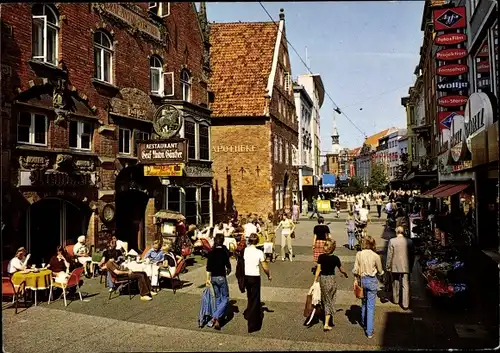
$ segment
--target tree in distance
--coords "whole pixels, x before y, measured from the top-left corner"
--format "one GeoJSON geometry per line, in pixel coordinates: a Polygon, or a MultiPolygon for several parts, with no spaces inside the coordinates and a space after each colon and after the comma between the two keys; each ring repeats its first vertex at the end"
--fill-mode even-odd
{"type": "Polygon", "coordinates": [[[372,163],[371,174],[369,184],[369,188],[373,191],[385,191],[387,187],[388,183],[388,180],[385,167],[382,163],[372,163]]]}

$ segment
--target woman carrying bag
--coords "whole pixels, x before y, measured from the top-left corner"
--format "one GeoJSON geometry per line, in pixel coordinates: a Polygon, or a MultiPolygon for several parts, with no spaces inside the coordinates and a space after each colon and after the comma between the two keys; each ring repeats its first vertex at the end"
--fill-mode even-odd
{"type": "Polygon", "coordinates": [[[353,271],[355,278],[355,293],[356,291],[356,284],[360,286],[363,290],[363,294],[357,296],[362,298],[361,324],[365,331],[368,338],[373,338],[374,330],[374,321],[376,297],[379,283],[377,278],[377,274],[381,276],[384,272],[380,257],[376,252],[376,245],[375,240],[370,236],[366,236],[362,242],[362,250],[357,253],[353,271]]]}
{"type": "Polygon", "coordinates": [[[329,331],[334,327],[329,325],[331,317],[333,319],[335,299],[337,289],[337,285],[335,279],[335,268],[338,268],[340,273],[342,273],[347,279],[348,277],[346,271],[342,267],[340,259],[335,255],[333,253],[336,247],[336,242],[329,239],[324,242],[324,253],[319,256],[317,266],[314,282],[319,280],[321,291],[321,299],[323,304],[325,316],[324,327],[324,332],[329,331]]]}

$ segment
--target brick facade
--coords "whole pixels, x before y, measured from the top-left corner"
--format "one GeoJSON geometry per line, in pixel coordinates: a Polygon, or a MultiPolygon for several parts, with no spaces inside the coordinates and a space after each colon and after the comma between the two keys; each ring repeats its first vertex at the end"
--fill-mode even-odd
{"type": "MultiPolygon", "coordinates": [[[[194,3],[162,3],[170,9],[169,16],[161,17],[148,13],[148,3],[108,4],[63,4],[49,5],[55,15],[58,29],[56,66],[34,60],[32,47],[34,26],[32,13],[35,7],[44,5],[18,4],[2,5],[2,105],[2,146],[9,155],[2,164],[6,191],[4,200],[12,200],[12,208],[4,212],[4,219],[12,219],[11,224],[6,224],[10,240],[4,254],[10,257],[13,248],[31,242],[25,235],[28,231],[23,225],[31,205],[48,197],[61,199],[88,213],[87,221],[96,219],[97,224],[85,225],[92,245],[103,246],[102,235],[116,230],[116,221],[103,225],[101,212],[106,203],[115,206],[117,179],[122,178],[131,190],[134,176],[138,167],[133,144],[142,136],[155,137],[152,120],[156,108],[163,104],[172,104],[195,120],[203,119],[210,124],[207,86],[210,72],[209,68],[207,20],[205,10],[197,12],[194,3]],[[45,145],[17,144],[17,118],[22,111],[45,115],[48,123],[45,145]],[[103,83],[95,79],[95,53],[94,36],[101,30],[112,42],[111,81],[103,83]],[[88,150],[70,148],[70,123],[74,119],[91,125],[91,146],[88,150]],[[162,61],[164,97],[150,95],[150,57],[156,54],[162,61]],[[62,181],[37,185],[28,181],[36,169],[61,174],[62,181]],[[182,70],[188,70],[191,85],[190,104],[183,99],[180,79],[182,70]],[[128,153],[119,153],[120,126],[131,131],[128,153]],[[67,185],[67,178],[72,173],[91,175],[83,186],[67,185]]],[[[137,228],[146,229],[147,243],[153,236],[151,198],[156,210],[163,206],[163,189],[156,177],[140,181],[139,189],[146,193],[144,208],[139,212],[137,228]]],[[[66,234],[66,243],[72,243],[80,233],[66,234]]],[[[140,239],[131,239],[138,246],[142,246],[140,239]]],[[[210,170],[210,161],[202,167],[210,170]]]]}

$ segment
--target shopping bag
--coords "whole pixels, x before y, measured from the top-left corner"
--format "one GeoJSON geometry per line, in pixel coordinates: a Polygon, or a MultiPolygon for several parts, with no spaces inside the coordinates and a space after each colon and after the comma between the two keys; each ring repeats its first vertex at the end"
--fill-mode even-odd
{"type": "Polygon", "coordinates": [[[357,281],[355,279],[354,283],[353,288],[355,296],[359,299],[363,299],[364,297],[363,288],[359,285],[357,281]]]}
{"type": "Polygon", "coordinates": [[[273,252],[273,243],[271,242],[264,242],[264,253],[267,254],[272,254],[273,252]]]}
{"type": "Polygon", "coordinates": [[[306,301],[303,314],[305,318],[306,317],[309,317],[313,313],[314,307],[312,304],[312,294],[308,294],[306,298],[306,301]]]}

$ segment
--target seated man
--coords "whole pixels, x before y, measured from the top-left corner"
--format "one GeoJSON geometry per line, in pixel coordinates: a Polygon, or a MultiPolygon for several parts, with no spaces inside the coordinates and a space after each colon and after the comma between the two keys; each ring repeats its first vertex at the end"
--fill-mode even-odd
{"type": "Polygon", "coordinates": [[[113,258],[112,258],[107,261],[106,266],[108,272],[113,274],[110,276],[115,276],[117,280],[120,280],[128,278],[136,281],[137,279],[141,298],[140,296],[140,300],[148,301],[152,300],[152,296],[156,295],[157,293],[151,291],[151,282],[148,276],[143,272],[136,272],[121,270],[113,258]]]}
{"type": "MultiPolygon", "coordinates": [[[[112,239],[108,241],[108,248],[103,252],[103,256],[99,265],[101,269],[106,269],[106,265],[109,260],[112,259],[116,262],[118,259],[123,257],[123,255],[121,251],[116,248],[116,242],[112,239]]],[[[107,284],[110,291],[114,290],[113,289],[113,282],[112,282],[110,274],[108,270],[107,275],[107,284]]]]}
{"type": "Polygon", "coordinates": [[[159,240],[155,240],[152,247],[146,254],[143,259],[150,259],[153,263],[160,262],[164,261],[164,253],[160,247],[160,242],[159,240]]]}

